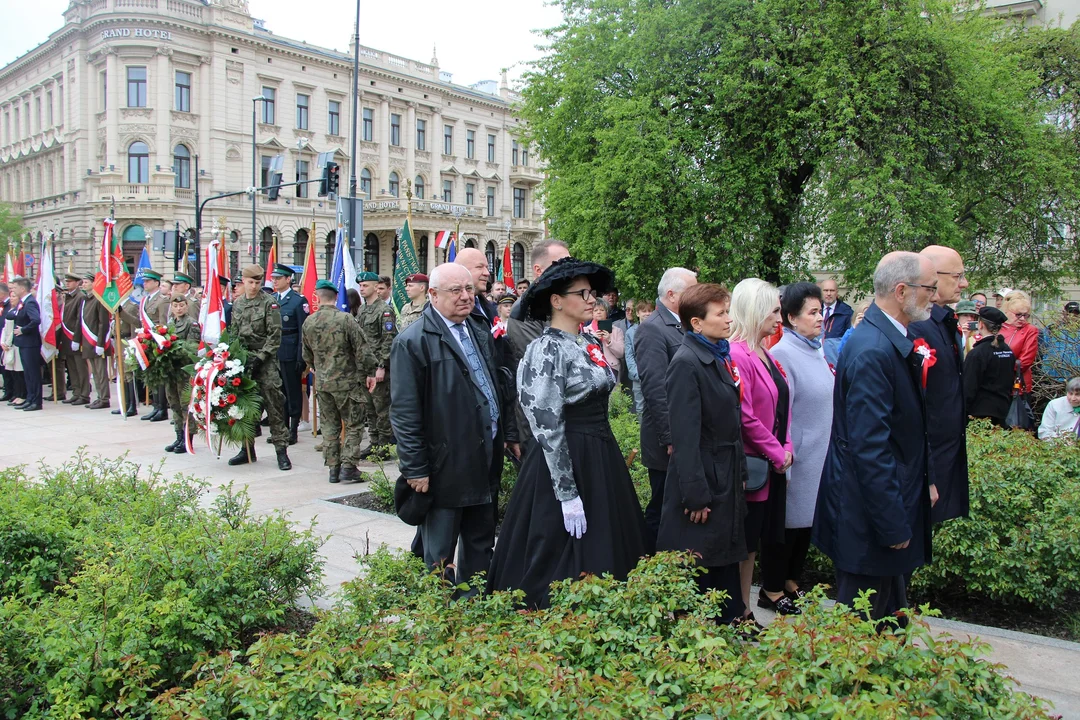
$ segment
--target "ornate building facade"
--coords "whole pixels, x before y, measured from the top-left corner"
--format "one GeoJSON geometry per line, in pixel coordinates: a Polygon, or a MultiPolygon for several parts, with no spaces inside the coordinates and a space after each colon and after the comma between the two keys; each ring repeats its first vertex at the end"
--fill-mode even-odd
{"type": "MultiPolygon", "coordinates": [[[[280,155],[285,183],[317,179],[317,154],[331,153],[340,167],[340,193],[348,194],[352,55],[276,36],[251,17],[245,0],[72,0],[61,27],[44,43],[0,70],[0,201],[12,205],[32,232],[26,245],[34,250],[41,235],[54,231],[57,268],[91,269],[103,222],[115,205],[116,227],[132,265],[157,232],[179,229],[183,236],[195,225],[195,188],[202,197],[267,185],[273,159],[280,155]]],[[[516,279],[530,273],[526,260],[531,245],[544,235],[543,213],[534,193],[543,176],[534,155],[517,137],[518,124],[512,112],[516,95],[502,82],[466,87],[454,84],[435,59],[426,64],[360,46],[357,183],[365,204],[364,225],[353,249],[358,265],[385,275],[392,274],[397,234],[405,219],[405,189],[413,184],[413,231],[423,270],[445,259],[434,246],[434,232],[460,226],[462,244],[484,249],[493,266],[509,241],[516,279]]],[[[202,224],[204,244],[218,218],[224,218],[231,272],[250,261],[252,251],[263,263],[276,237],[279,261],[300,266],[313,219],[320,276],[328,272],[337,224],[334,203],[317,196],[317,184],[284,186],[277,201],[258,193],[254,231],[251,196],[240,195],[207,204],[202,224]]],[[[151,252],[154,268],[171,270],[174,261],[171,246],[151,252]]]]}

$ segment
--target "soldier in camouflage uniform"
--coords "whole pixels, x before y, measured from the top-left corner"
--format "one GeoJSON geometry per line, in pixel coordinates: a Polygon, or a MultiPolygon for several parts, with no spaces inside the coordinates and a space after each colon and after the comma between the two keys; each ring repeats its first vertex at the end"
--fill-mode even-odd
{"type": "Polygon", "coordinates": [[[360,382],[374,372],[374,361],[358,325],[350,314],[337,309],[337,287],[329,281],[321,280],[315,285],[319,303],[317,311],[306,319],[302,339],[302,361],[315,372],[317,397],[323,425],[323,455],[325,465],[330,468],[329,479],[331,483],[356,481],[359,477],[356,466],[360,458],[364,408],[360,382]],[[342,423],[344,423],[344,448],[340,440],[342,423]]]}
{"type": "MultiPolygon", "coordinates": [[[[229,330],[232,335],[240,340],[248,351],[247,370],[258,386],[263,406],[267,413],[271,432],[271,441],[275,447],[279,470],[292,470],[292,464],[287,454],[288,432],[284,416],[284,398],[276,358],[281,339],[281,318],[279,306],[273,296],[260,291],[264,276],[263,269],[257,265],[248,265],[243,271],[244,294],[234,302],[229,330]]],[[[252,461],[256,460],[254,442],[228,461],[229,465],[247,464],[249,452],[252,461]]]]}
{"type": "Polygon", "coordinates": [[[422,312],[427,302],[427,294],[429,281],[427,275],[420,273],[406,276],[405,287],[406,293],[410,301],[402,306],[398,316],[398,333],[403,332],[408,326],[422,317],[422,312]]]}
{"type": "MultiPolygon", "coordinates": [[[[165,390],[168,406],[172,409],[176,437],[175,442],[165,447],[165,451],[180,454],[186,453],[186,439],[184,433],[187,415],[186,409],[181,403],[185,391],[190,385],[191,377],[185,376],[165,385],[165,390]]],[[[177,338],[177,342],[193,341],[197,344],[201,337],[201,329],[199,324],[192,316],[187,296],[177,295],[172,297],[170,307],[172,332],[177,338]]]]}
{"type": "Polygon", "coordinates": [[[392,343],[397,334],[395,315],[393,309],[379,297],[379,276],[372,272],[361,272],[356,277],[365,304],[360,308],[357,320],[375,360],[375,372],[368,376],[363,388],[366,420],[369,432],[370,446],[361,455],[362,460],[372,456],[376,447],[395,444],[389,419],[390,395],[390,352],[392,343]]]}

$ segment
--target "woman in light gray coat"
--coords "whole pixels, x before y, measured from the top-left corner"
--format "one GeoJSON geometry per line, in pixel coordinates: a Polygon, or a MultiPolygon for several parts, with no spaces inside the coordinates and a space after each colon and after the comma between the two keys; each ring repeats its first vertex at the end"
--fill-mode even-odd
{"type": "Polygon", "coordinates": [[[786,595],[793,600],[803,596],[799,580],[808,550],[819,485],[831,435],[834,375],[832,366],[826,361],[821,348],[822,322],[822,293],[816,284],[802,282],[787,286],[782,301],[783,338],[772,348],[772,353],[786,371],[791,397],[791,418],[790,429],[794,461],[788,472],[785,544],[782,552],[762,552],[762,587],[777,588],[782,584],[786,595]]]}

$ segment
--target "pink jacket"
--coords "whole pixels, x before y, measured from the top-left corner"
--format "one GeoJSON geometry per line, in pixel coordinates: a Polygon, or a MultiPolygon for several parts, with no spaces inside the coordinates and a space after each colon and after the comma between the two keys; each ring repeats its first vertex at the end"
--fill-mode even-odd
{"type": "MultiPolygon", "coordinates": [[[[767,367],[743,340],[730,343],[731,358],[738,368],[742,386],[742,398],[741,411],[744,451],[749,455],[758,455],[766,457],[776,469],[784,464],[785,452],[792,451],[790,431],[790,406],[788,415],[787,442],[781,445],[773,434],[778,396],[775,384],[767,367]]],[[[769,486],[768,481],[763,488],[747,495],[746,500],[751,502],[767,500],[769,486]]],[[[767,353],[775,364],[777,360],[767,353]]]]}

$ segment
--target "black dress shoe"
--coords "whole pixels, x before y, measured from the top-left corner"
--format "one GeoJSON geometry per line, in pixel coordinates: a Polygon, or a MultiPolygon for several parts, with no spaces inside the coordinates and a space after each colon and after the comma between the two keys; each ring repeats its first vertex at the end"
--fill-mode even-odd
{"type": "Polygon", "coordinates": [[[802,611],[795,604],[791,599],[784,595],[776,600],[769,599],[764,590],[760,590],[757,602],[758,607],[772,610],[781,615],[801,615],[802,611]]]}
{"type": "Polygon", "coordinates": [[[341,466],[330,467],[329,474],[329,482],[335,484],[340,482],[341,466]]]}
{"type": "Polygon", "coordinates": [[[144,415],[139,419],[146,421],[152,420],[156,413],[158,412],[156,408],[152,408],[151,411],[144,415]]]}
{"type": "Polygon", "coordinates": [[[42,410],[42,406],[39,404],[31,404],[21,408],[22,410],[27,411],[38,411],[42,410]]]}
{"type": "Polygon", "coordinates": [[[32,404],[24,400],[21,402],[13,405],[14,409],[18,410],[22,410],[32,404]]]}
{"type": "Polygon", "coordinates": [[[235,466],[257,461],[257,459],[254,444],[246,447],[241,447],[240,451],[233,457],[228,460],[228,465],[235,466]],[[248,456],[250,451],[250,461],[248,456]]]}
{"type": "Polygon", "coordinates": [[[165,410],[159,410],[154,413],[154,415],[150,418],[150,422],[159,422],[163,421],[168,420],[168,412],[165,410]]]}
{"type": "Polygon", "coordinates": [[[281,448],[276,450],[278,466],[280,471],[292,470],[292,465],[285,448],[281,448]]]}
{"type": "Polygon", "coordinates": [[[12,399],[7,402],[8,406],[13,406],[24,403],[26,401],[24,400],[12,399]]]}

